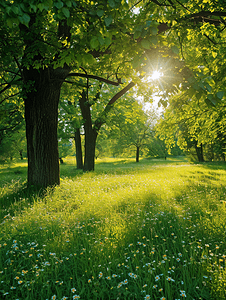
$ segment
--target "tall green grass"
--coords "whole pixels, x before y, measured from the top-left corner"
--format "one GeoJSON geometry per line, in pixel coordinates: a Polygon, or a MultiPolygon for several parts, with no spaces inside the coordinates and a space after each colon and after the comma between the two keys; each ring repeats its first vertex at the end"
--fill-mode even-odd
{"type": "Polygon", "coordinates": [[[183,160],[174,159],[165,161],[157,160],[142,160],[138,165],[130,160],[108,160],[97,162],[96,171],[83,174],[75,169],[72,161],[68,160],[66,165],[61,165],[61,186],[39,192],[33,187],[27,189],[25,184],[26,170],[25,165],[0,168],[2,183],[0,192],[1,198],[0,275],[1,286],[0,291],[2,299],[163,299],[226,299],[226,273],[225,269],[226,251],[226,168],[224,164],[212,164],[192,165],[183,160]]]}

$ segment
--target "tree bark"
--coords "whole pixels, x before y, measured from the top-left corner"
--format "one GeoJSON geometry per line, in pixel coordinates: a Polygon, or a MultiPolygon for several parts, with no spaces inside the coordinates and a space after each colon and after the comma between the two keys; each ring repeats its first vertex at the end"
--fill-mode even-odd
{"type": "Polygon", "coordinates": [[[98,130],[94,127],[96,126],[93,127],[91,116],[90,106],[87,100],[87,95],[85,90],[84,89],[79,100],[79,102],[82,115],[84,123],[85,139],[85,153],[83,170],[86,171],[90,171],[94,170],[95,162],[95,153],[96,141],[98,133],[98,130]]]}
{"type": "Polygon", "coordinates": [[[204,162],[203,149],[203,147],[202,142],[199,148],[197,145],[197,141],[195,144],[196,153],[198,158],[199,163],[200,162],[204,162]]]}
{"type": "Polygon", "coordinates": [[[139,153],[140,149],[137,145],[136,150],[136,162],[139,162],[139,153]]]}
{"type": "Polygon", "coordinates": [[[43,70],[39,70],[31,68],[23,70],[24,84],[25,121],[26,123],[27,151],[28,159],[28,184],[36,185],[42,187],[57,185],[60,183],[58,145],[57,135],[58,113],[58,106],[61,86],[64,80],[63,78],[63,74],[67,70],[59,69],[52,70],[50,67],[43,70]]]}
{"type": "Polygon", "coordinates": [[[77,169],[83,169],[83,163],[82,148],[81,139],[80,130],[81,129],[77,128],[74,135],[74,138],[76,150],[76,159],[77,169]]]}
{"type": "Polygon", "coordinates": [[[93,171],[95,166],[95,155],[96,141],[98,133],[94,130],[91,128],[86,128],[85,131],[85,155],[83,171],[93,171]]]}

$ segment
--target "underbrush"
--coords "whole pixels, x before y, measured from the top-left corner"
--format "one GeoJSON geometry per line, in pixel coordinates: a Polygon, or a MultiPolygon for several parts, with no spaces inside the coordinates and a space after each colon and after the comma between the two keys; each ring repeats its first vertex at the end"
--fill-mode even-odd
{"type": "Polygon", "coordinates": [[[0,244],[0,264],[1,298],[6,299],[142,299],[226,299],[226,273],[225,269],[226,253],[226,187],[226,172],[224,167],[215,168],[207,165],[193,165],[173,161],[164,163],[143,161],[139,166],[125,162],[124,166],[108,162],[106,169],[103,164],[97,165],[97,171],[83,174],[79,173],[66,177],[65,171],[60,186],[45,191],[25,190],[23,179],[6,183],[1,189],[2,214],[0,244]]]}

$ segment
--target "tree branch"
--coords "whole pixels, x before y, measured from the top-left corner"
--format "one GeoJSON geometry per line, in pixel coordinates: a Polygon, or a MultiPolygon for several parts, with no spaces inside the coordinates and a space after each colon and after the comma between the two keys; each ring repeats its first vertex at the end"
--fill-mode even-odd
{"type": "Polygon", "coordinates": [[[135,86],[135,83],[133,82],[131,82],[120,91],[115,95],[112,98],[107,105],[108,106],[109,104],[109,106],[114,104],[116,101],[117,100],[122,96],[133,87],[135,86]]]}
{"type": "Polygon", "coordinates": [[[129,12],[130,11],[139,4],[139,3],[143,1],[144,0],[140,0],[137,2],[129,8],[129,12]]]}
{"type": "MultiPolygon", "coordinates": [[[[17,73],[9,83],[2,84],[4,85],[7,84],[6,87],[1,90],[0,93],[1,94],[7,90],[7,89],[11,87],[14,81],[14,80],[16,77],[18,73],[17,73]]],[[[15,80],[17,81],[21,81],[21,79],[17,79],[19,80],[15,80]]]]}
{"type": "Polygon", "coordinates": [[[19,122],[14,125],[10,127],[4,127],[0,129],[0,131],[9,130],[13,129],[17,126],[21,124],[22,121],[19,122]]]}
{"type": "Polygon", "coordinates": [[[85,87],[87,86],[80,83],[78,83],[74,81],[64,80],[65,83],[75,84],[75,85],[83,87],[85,87]]]}
{"type": "Polygon", "coordinates": [[[91,75],[82,73],[70,73],[66,76],[68,77],[72,77],[73,76],[86,78],[89,79],[87,78],[93,79],[104,82],[108,84],[114,85],[115,86],[119,86],[120,84],[119,80],[118,82],[117,82],[106,79],[95,75],[91,75]]]}
{"type": "Polygon", "coordinates": [[[189,19],[191,17],[201,17],[216,16],[226,16],[226,12],[224,11],[212,11],[214,12],[206,11],[200,11],[200,12],[189,15],[188,14],[189,19]]]}
{"type": "Polygon", "coordinates": [[[205,34],[204,35],[209,41],[215,45],[217,45],[217,43],[208,36],[205,34]]]}
{"type": "Polygon", "coordinates": [[[192,12],[187,8],[182,4],[182,3],[177,0],[175,1],[184,8],[184,9],[190,11],[188,12],[192,12]]]}
{"type": "Polygon", "coordinates": [[[100,131],[99,130],[101,127],[106,121],[106,116],[112,108],[114,103],[128,91],[133,87],[135,86],[135,83],[133,82],[131,82],[120,91],[115,95],[113,96],[106,106],[104,110],[96,120],[94,123],[94,128],[95,126],[96,131],[100,131]]]}
{"type": "Polygon", "coordinates": [[[216,26],[221,24],[222,22],[223,24],[225,23],[221,21],[223,20],[210,18],[210,16],[226,17],[226,12],[224,11],[217,11],[213,12],[207,11],[200,11],[200,12],[192,14],[190,14],[181,19],[178,20],[179,22],[185,20],[195,21],[196,23],[201,22],[205,22],[216,25],[216,26]]]}
{"type": "Polygon", "coordinates": [[[168,5],[164,3],[160,3],[159,1],[155,0],[151,0],[147,5],[151,3],[155,3],[157,5],[162,7],[163,6],[167,6],[167,7],[172,5],[168,5]]]}
{"type": "Polygon", "coordinates": [[[16,96],[20,94],[20,92],[19,92],[15,94],[14,94],[4,98],[4,99],[0,101],[0,105],[6,100],[15,96],[16,96]]]}

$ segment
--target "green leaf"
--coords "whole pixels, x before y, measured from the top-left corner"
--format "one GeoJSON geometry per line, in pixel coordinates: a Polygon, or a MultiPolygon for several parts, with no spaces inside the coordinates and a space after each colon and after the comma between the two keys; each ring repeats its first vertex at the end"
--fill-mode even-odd
{"type": "Polygon", "coordinates": [[[30,20],[30,16],[27,14],[25,13],[21,16],[19,16],[19,19],[21,23],[27,26],[28,26],[30,20]]]}
{"type": "Polygon", "coordinates": [[[13,26],[13,18],[7,18],[6,22],[9,27],[12,28],[13,26]]]}
{"type": "Polygon", "coordinates": [[[76,57],[76,59],[78,63],[78,65],[82,65],[82,56],[79,54],[77,54],[76,57]]]}
{"type": "Polygon", "coordinates": [[[97,14],[96,10],[92,9],[90,11],[89,9],[89,14],[93,16],[96,16],[97,14]]]}
{"type": "Polygon", "coordinates": [[[103,16],[104,12],[104,10],[98,10],[97,13],[98,16],[101,17],[103,16]]]}
{"type": "Polygon", "coordinates": [[[55,4],[53,5],[59,9],[61,9],[63,6],[64,5],[62,1],[57,1],[59,2],[53,3],[55,4]]]}
{"type": "Polygon", "coordinates": [[[138,39],[140,37],[141,33],[141,31],[137,31],[139,30],[135,31],[134,35],[134,39],[138,39]]]}
{"type": "Polygon", "coordinates": [[[95,36],[93,37],[92,38],[90,42],[91,48],[93,49],[97,49],[99,46],[99,42],[97,37],[95,36]]]}
{"type": "Polygon", "coordinates": [[[158,40],[156,36],[151,36],[149,39],[150,42],[155,45],[158,43],[158,40]]]}
{"type": "Polygon", "coordinates": [[[71,62],[71,58],[72,60],[71,56],[67,56],[66,58],[65,56],[65,62],[69,65],[71,62]]]}
{"type": "Polygon", "coordinates": [[[100,44],[101,45],[105,44],[105,40],[102,38],[104,37],[98,36],[98,40],[100,44]]]}
{"type": "Polygon", "coordinates": [[[212,102],[213,101],[210,101],[207,97],[205,100],[205,104],[206,103],[208,107],[213,107],[214,106],[212,102]]]}
{"type": "Polygon", "coordinates": [[[217,100],[215,99],[213,94],[209,94],[208,93],[207,98],[215,107],[217,103],[217,100]]]}
{"type": "Polygon", "coordinates": [[[224,91],[220,91],[216,93],[216,96],[221,100],[222,99],[224,95],[224,91]]]}
{"type": "Polygon", "coordinates": [[[211,92],[212,88],[208,83],[205,83],[205,86],[208,92],[211,92]]]}
{"type": "Polygon", "coordinates": [[[30,4],[31,10],[32,8],[35,13],[36,13],[36,12],[38,8],[36,5],[32,4],[30,4]]]}
{"type": "Polygon", "coordinates": [[[66,0],[66,4],[68,7],[72,7],[72,2],[68,0],[67,2],[66,0]]]}
{"type": "Polygon", "coordinates": [[[7,6],[5,10],[6,10],[7,14],[10,15],[11,7],[9,6],[7,6]]]}
{"type": "Polygon", "coordinates": [[[18,14],[19,10],[19,8],[15,6],[12,6],[12,11],[16,14],[18,14]]]}
{"type": "Polygon", "coordinates": [[[206,89],[204,84],[202,83],[204,82],[200,82],[198,83],[199,87],[201,87],[205,92],[206,89]]]}
{"type": "Polygon", "coordinates": [[[171,48],[172,52],[178,55],[179,54],[179,50],[177,46],[172,46],[171,48]]]}
{"type": "Polygon", "coordinates": [[[142,47],[146,49],[150,49],[150,42],[147,40],[143,39],[141,42],[142,47]]]}
{"type": "Polygon", "coordinates": [[[159,30],[155,27],[151,27],[150,30],[151,34],[153,35],[157,35],[158,31],[159,30]]]}
{"type": "Polygon", "coordinates": [[[104,19],[106,26],[109,26],[112,22],[113,20],[111,15],[110,15],[104,19]]]}
{"type": "Polygon", "coordinates": [[[114,0],[108,0],[109,6],[113,8],[116,6],[114,5],[116,5],[114,0]]]}
{"type": "Polygon", "coordinates": [[[24,12],[28,12],[28,9],[26,4],[22,3],[19,4],[19,5],[22,11],[24,12]]]}
{"type": "Polygon", "coordinates": [[[106,37],[105,39],[105,43],[108,47],[111,43],[111,39],[108,37],[106,37]]]}
{"type": "Polygon", "coordinates": [[[151,27],[149,26],[154,23],[153,22],[152,20],[148,20],[147,22],[146,20],[146,26],[149,27],[151,27]]]}
{"type": "Polygon", "coordinates": [[[38,7],[38,9],[42,12],[44,8],[44,7],[43,3],[39,3],[37,7],[38,7]]]}
{"type": "Polygon", "coordinates": [[[91,64],[95,63],[94,62],[94,59],[92,55],[88,53],[86,53],[83,57],[83,59],[86,63],[91,64]]]}
{"type": "Polygon", "coordinates": [[[133,68],[137,68],[141,63],[141,57],[136,57],[133,61],[132,63],[133,67],[133,68]]]}
{"type": "Polygon", "coordinates": [[[187,93],[190,98],[192,98],[196,92],[196,90],[191,87],[187,90],[186,94],[187,93]]]}
{"type": "Polygon", "coordinates": [[[70,16],[70,12],[68,8],[64,7],[63,6],[62,11],[66,18],[69,18],[70,16]]]}

